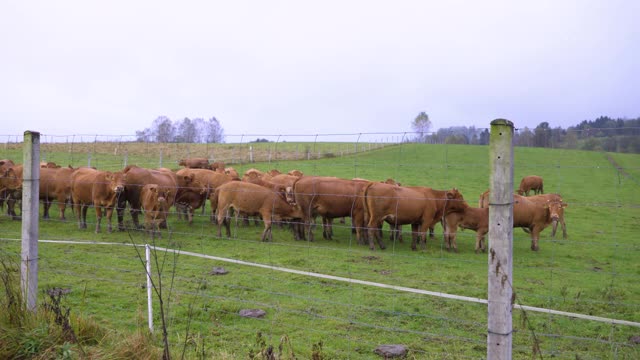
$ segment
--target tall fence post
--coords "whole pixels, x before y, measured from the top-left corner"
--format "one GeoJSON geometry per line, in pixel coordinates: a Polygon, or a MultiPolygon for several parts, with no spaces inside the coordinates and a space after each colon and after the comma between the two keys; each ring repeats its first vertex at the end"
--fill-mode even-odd
{"type": "Polygon", "coordinates": [[[508,360],[512,358],[512,338],[513,280],[512,276],[513,230],[513,138],[514,127],[512,122],[502,119],[497,119],[491,122],[490,147],[490,169],[489,228],[488,239],[489,243],[488,264],[488,314],[487,359],[493,359],[508,360]]]}
{"type": "Polygon", "coordinates": [[[22,220],[21,268],[21,286],[23,298],[26,302],[26,308],[32,312],[36,312],[36,306],[38,279],[38,267],[39,207],[40,150],[40,132],[25,131],[24,135],[23,162],[22,220]]]}
{"type": "Polygon", "coordinates": [[[154,331],[153,324],[153,319],[152,296],[152,292],[151,269],[151,265],[150,246],[147,244],[145,244],[146,273],[147,286],[148,308],[148,326],[151,333],[154,331]]]}

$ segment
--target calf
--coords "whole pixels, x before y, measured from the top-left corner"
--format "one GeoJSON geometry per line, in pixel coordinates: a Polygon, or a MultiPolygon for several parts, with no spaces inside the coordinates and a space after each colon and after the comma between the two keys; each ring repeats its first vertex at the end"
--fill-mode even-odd
{"type": "Polygon", "coordinates": [[[516,192],[520,195],[529,196],[529,192],[532,191],[534,192],[534,195],[540,194],[544,194],[543,187],[543,179],[539,176],[532,175],[523,177],[520,183],[519,188],[516,192]]]}
{"type": "Polygon", "coordinates": [[[230,238],[230,222],[228,218],[228,212],[231,207],[237,212],[241,212],[251,215],[260,215],[264,222],[264,230],[261,237],[262,241],[272,240],[272,234],[271,227],[272,221],[299,219],[303,217],[302,210],[298,207],[287,202],[283,193],[276,192],[262,186],[240,181],[231,181],[220,186],[216,189],[212,198],[212,206],[215,206],[217,214],[218,232],[218,236],[222,237],[221,228],[224,223],[226,230],[226,236],[230,238]]]}
{"type": "Polygon", "coordinates": [[[156,184],[147,184],[142,187],[140,195],[141,197],[140,201],[144,212],[144,223],[146,231],[153,236],[157,235],[161,236],[159,225],[164,222],[166,222],[167,215],[169,210],[169,200],[171,197],[171,189],[167,187],[163,187],[156,184]]]}
{"type": "Polygon", "coordinates": [[[489,208],[475,208],[467,206],[461,211],[451,212],[445,215],[445,235],[444,233],[445,247],[448,250],[452,249],[457,252],[457,245],[456,240],[457,232],[457,228],[464,229],[468,229],[476,231],[476,237],[475,252],[485,251],[484,242],[485,237],[488,232],[489,222],[489,208]]]}
{"type": "Polygon", "coordinates": [[[126,175],[122,172],[117,172],[101,171],[89,168],[78,168],[71,176],[71,192],[79,228],[83,229],[87,227],[86,218],[88,208],[91,204],[95,207],[96,215],[96,221],[95,232],[99,234],[101,227],[101,222],[104,209],[108,222],[108,232],[111,233],[112,229],[111,220],[113,209],[117,204],[119,196],[124,192],[126,179],[126,175]]]}

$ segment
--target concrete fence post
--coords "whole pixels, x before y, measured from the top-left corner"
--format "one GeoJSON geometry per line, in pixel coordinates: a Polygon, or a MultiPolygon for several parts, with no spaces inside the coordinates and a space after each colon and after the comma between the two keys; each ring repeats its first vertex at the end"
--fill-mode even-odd
{"type": "Polygon", "coordinates": [[[36,305],[38,281],[38,270],[39,206],[40,154],[40,133],[31,131],[25,131],[24,135],[23,154],[23,179],[22,202],[22,232],[21,255],[21,286],[23,298],[27,309],[33,312],[37,311],[36,305]]]}
{"type": "Polygon", "coordinates": [[[513,228],[513,123],[503,119],[497,119],[491,122],[490,147],[490,179],[488,253],[488,314],[487,359],[511,360],[512,356],[512,338],[513,280],[512,276],[513,228]]]}

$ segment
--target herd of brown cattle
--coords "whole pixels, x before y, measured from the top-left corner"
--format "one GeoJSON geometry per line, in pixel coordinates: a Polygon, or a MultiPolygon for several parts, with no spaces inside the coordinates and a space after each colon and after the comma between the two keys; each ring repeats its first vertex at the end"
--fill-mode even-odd
{"type": "MultiPolygon", "coordinates": [[[[456,234],[458,228],[477,231],[475,251],[485,251],[484,239],[489,227],[489,191],[481,194],[478,208],[469,206],[458,189],[438,190],[421,186],[403,186],[392,179],[378,182],[358,178],[350,179],[321,176],[305,176],[296,169],[285,174],[277,170],[265,172],[255,169],[247,170],[242,177],[233,169],[220,162],[211,163],[205,158],[180,159],[179,165],[185,168],[175,171],[166,168],[150,169],[130,165],[117,172],[103,171],[88,167],[75,168],[58,166],[54,163],[41,163],[39,193],[44,205],[44,218],[49,218],[49,209],[53,202],[58,203],[60,220],[65,220],[65,207],[71,203],[79,228],[86,228],[86,215],[89,206],[94,206],[96,213],[95,233],[100,232],[102,216],[106,216],[108,231],[112,232],[111,217],[116,209],[119,230],[124,231],[124,211],[128,207],[134,226],[140,229],[139,214],[144,213],[144,228],[151,234],[160,234],[159,229],[167,227],[166,221],[171,207],[175,206],[178,219],[184,216],[191,225],[196,208],[204,212],[207,198],[211,206],[211,222],[218,224],[218,236],[222,236],[222,226],[226,231],[226,236],[230,237],[231,210],[246,223],[251,215],[261,218],[264,225],[261,241],[271,240],[272,222],[290,222],[295,240],[312,240],[316,217],[322,217],[323,238],[331,239],[333,235],[332,224],[334,218],[351,218],[351,226],[359,244],[368,244],[373,251],[376,241],[380,249],[385,249],[381,234],[384,221],[390,225],[390,239],[402,241],[401,225],[410,225],[412,237],[411,249],[416,250],[418,243],[426,244],[427,232],[432,236],[434,227],[440,222],[444,230],[445,248],[457,251],[456,234]]],[[[522,228],[531,235],[531,249],[537,251],[540,232],[551,224],[554,237],[559,222],[562,226],[564,239],[567,235],[563,209],[567,206],[559,194],[544,194],[542,177],[537,176],[524,177],[514,197],[513,226],[522,228]]],[[[23,168],[10,160],[0,160],[0,206],[6,201],[9,215],[16,216],[14,206],[21,196],[23,168]]]]}

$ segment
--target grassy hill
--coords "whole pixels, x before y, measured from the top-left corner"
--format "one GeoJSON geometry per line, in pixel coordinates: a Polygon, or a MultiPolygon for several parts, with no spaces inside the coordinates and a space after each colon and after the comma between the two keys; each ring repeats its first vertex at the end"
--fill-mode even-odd
{"type": "MultiPolygon", "coordinates": [[[[160,268],[165,289],[171,344],[176,355],[186,348],[187,358],[229,358],[246,357],[261,350],[256,334],[268,345],[284,344],[283,353],[300,357],[368,359],[378,344],[405,343],[415,358],[477,358],[486,356],[486,305],[312,277],[234,263],[169,253],[160,255],[154,268],[160,268]],[[238,316],[239,309],[262,308],[268,312],[264,319],[249,319],[238,316]],[[214,266],[223,266],[230,272],[222,277],[209,274],[214,266]]],[[[550,238],[550,228],[542,232],[539,252],[531,252],[529,235],[514,229],[514,290],[517,304],[640,322],[640,293],[637,233],[640,229],[640,155],[519,147],[515,149],[514,187],[522,176],[537,174],[545,179],[545,193],[560,193],[569,205],[565,213],[570,238],[550,238]]],[[[190,226],[171,215],[168,231],[154,244],[173,249],[310,272],[471,297],[487,298],[487,254],[474,254],[475,233],[466,230],[458,236],[459,254],[444,251],[440,226],[436,230],[436,240],[428,240],[426,249],[412,252],[408,243],[388,243],[387,250],[374,252],[357,244],[348,224],[335,223],[334,241],[323,240],[317,230],[315,243],[295,241],[286,229],[274,229],[274,242],[259,242],[262,226],[232,227],[232,238],[217,238],[217,227],[209,223],[209,208],[190,226]]],[[[473,207],[481,193],[489,187],[489,155],[487,146],[400,144],[382,148],[361,143],[358,153],[346,153],[354,144],[288,143],[259,144],[262,162],[246,162],[247,144],[190,145],[189,151],[171,144],[161,153],[164,166],[185,155],[209,157],[212,152],[242,173],[247,168],[291,170],[296,168],[307,174],[378,180],[392,178],[404,185],[420,185],[441,189],[458,188],[473,207]]],[[[58,287],[72,289],[64,299],[73,312],[125,333],[146,328],[146,294],[143,269],[133,248],[126,246],[99,246],[91,241],[141,244],[153,240],[138,231],[110,234],[79,230],[74,221],[41,221],[41,239],[84,241],[82,245],[41,243],[40,288],[58,287]]],[[[639,328],[514,310],[514,358],[532,358],[538,347],[543,357],[570,358],[639,358],[640,352],[628,339],[640,333],[639,328]]],[[[20,223],[0,216],[0,256],[19,260],[19,242],[6,239],[20,239],[20,223]]],[[[123,167],[122,144],[104,144],[104,153],[94,144],[90,159],[99,169],[116,170],[123,167]]],[[[64,164],[87,165],[88,151],[77,143],[73,149],[46,150],[46,160],[64,164]]],[[[127,144],[126,162],[155,168],[160,162],[158,148],[146,153],[127,144]]],[[[0,149],[0,158],[21,158],[21,149],[0,149]]]]}

